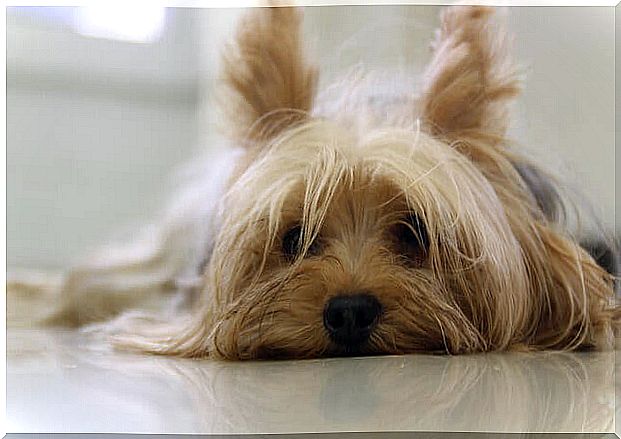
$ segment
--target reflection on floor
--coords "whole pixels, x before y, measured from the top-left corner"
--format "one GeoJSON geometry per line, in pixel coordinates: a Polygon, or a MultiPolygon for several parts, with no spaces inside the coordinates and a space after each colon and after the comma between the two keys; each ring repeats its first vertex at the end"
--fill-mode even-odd
{"type": "Polygon", "coordinates": [[[422,355],[269,362],[226,362],[187,360],[125,354],[111,351],[80,333],[8,329],[7,335],[7,432],[247,433],[382,431],[574,432],[613,432],[615,405],[614,379],[615,353],[580,353],[496,354],[450,357],[422,355]]]}

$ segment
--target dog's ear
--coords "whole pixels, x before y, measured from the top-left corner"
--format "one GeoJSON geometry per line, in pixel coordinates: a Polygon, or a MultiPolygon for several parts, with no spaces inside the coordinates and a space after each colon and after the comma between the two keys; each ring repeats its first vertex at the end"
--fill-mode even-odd
{"type": "Polygon", "coordinates": [[[432,59],[423,77],[423,86],[420,104],[421,116],[426,127],[433,135],[439,135],[451,140],[466,137],[480,137],[503,138],[507,125],[507,103],[519,93],[519,82],[508,55],[507,35],[496,19],[494,8],[479,6],[456,6],[445,9],[441,15],[441,26],[432,45],[433,53],[432,59]]]}
{"type": "Polygon", "coordinates": [[[288,128],[307,118],[313,104],[317,81],[317,70],[306,62],[302,47],[301,36],[301,13],[294,7],[263,7],[252,9],[242,20],[238,27],[235,42],[227,47],[223,60],[223,79],[228,92],[224,97],[223,108],[227,114],[233,136],[252,145],[266,141],[288,128]]]}

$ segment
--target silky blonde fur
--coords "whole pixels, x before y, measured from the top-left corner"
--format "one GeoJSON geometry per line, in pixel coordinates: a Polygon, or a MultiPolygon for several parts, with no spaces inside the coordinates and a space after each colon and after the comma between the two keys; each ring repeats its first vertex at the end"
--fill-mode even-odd
{"type": "Polygon", "coordinates": [[[50,322],[77,325],[121,316],[102,326],[112,330],[114,342],[120,348],[159,354],[230,359],[301,358],[349,354],[329,338],[321,320],[327,300],[340,294],[371,292],[384,309],[368,341],[356,354],[399,354],[423,352],[456,354],[506,350],[612,349],[619,318],[612,279],[576,241],[558,220],[545,214],[515,165],[536,166],[508,144],[508,103],[519,93],[519,82],[509,56],[509,39],[492,8],[459,6],[445,9],[421,91],[408,110],[389,118],[397,123],[378,122],[362,107],[325,115],[315,104],[317,73],[302,51],[299,11],[289,7],[253,9],[243,21],[223,65],[223,85],[233,141],[238,145],[227,174],[218,177],[219,183],[190,184],[191,193],[205,189],[211,201],[199,195],[170,207],[171,214],[156,227],[150,244],[114,257],[109,255],[72,272],[65,283],[62,303],[50,322]],[[157,295],[175,292],[190,298],[187,310],[168,315],[122,311],[137,307],[157,295]],[[414,215],[424,223],[429,245],[413,255],[404,254],[394,227],[412,225],[405,220],[414,215]],[[298,224],[301,228],[301,243],[294,258],[283,256],[283,234],[298,224]],[[189,270],[191,281],[179,282],[189,270]]]}

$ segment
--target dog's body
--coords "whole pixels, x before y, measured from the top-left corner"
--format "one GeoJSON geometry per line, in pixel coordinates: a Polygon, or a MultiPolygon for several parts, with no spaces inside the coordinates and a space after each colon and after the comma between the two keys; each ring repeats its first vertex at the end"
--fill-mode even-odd
{"type": "Polygon", "coordinates": [[[463,353],[510,349],[611,349],[620,310],[614,302],[613,280],[561,226],[564,199],[542,171],[506,145],[507,105],[519,93],[519,84],[508,56],[506,36],[494,21],[492,8],[456,7],[445,10],[419,96],[408,96],[388,111],[346,103],[319,108],[315,101],[318,72],[303,57],[297,12],[290,8],[254,9],[240,27],[233,53],[225,58],[223,80],[228,93],[224,106],[231,122],[231,139],[237,146],[214,173],[197,166],[198,174],[176,198],[167,215],[144,240],[113,253],[109,250],[68,274],[61,306],[50,322],[77,325],[104,320],[169,291],[180,292],[188,312],[158,319],[152,316],[122,317],[118,345],[151,353],[236,359],[263,358],[304,358],[330,355],[429,352],[463,353]]]}

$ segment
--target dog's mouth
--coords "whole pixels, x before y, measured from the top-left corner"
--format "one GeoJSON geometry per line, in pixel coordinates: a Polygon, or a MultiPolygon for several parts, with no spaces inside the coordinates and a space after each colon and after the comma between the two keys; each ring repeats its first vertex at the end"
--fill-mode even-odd
{"type": "Polygon", "coordinates": [[[372,347],[368,341],[353,345],[343,345],[331,342],[327,349],[320,352],[295,352],[285,348],[265,347],[258,350],[255,354],[255,358],[270,360],[285,360],[298,359],[321,358],[356,357],[386,355],[386,352],[380,352],[372,347]]]}

